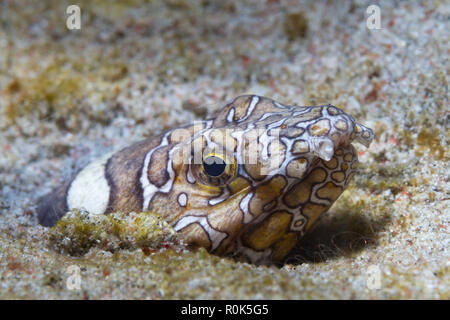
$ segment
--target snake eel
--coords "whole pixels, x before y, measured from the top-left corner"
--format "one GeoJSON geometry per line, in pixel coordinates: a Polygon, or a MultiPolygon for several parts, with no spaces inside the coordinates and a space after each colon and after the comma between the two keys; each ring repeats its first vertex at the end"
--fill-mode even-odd
{"type": "Polygon", "coordinates": [[[202,247],[217,255],[242,257],[257,264],[281,261],[322,213],[326,212],[348,185],[357,168],[357,153],[350,142],[356,141],[368,147],[373,139],[373,132],[333,105],[309,106],[291,106],[257,95],[244,95],[236,98],[222,108],[215,117],[186,126],[173,129],[159,136],[146,139],[90,163],[53,192],[41,199],[37,209],[39,222],[45,226],[52,226],[68,211],[76,208],[85,210],[94,215],[115,212],[138,212],[150,210],[163,216],[189,245],[202,247]]]}

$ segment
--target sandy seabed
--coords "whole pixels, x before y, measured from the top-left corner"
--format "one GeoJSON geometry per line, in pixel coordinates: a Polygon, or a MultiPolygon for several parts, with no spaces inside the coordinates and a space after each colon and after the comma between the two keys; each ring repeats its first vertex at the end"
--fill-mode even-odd
{"type": "MultiPolygon", "coordinates": [[[[67,30],[65,22],[68,2],[60,1],[0,2],[0,298],[88,299],[260,299],[446,299],[450,299],[449,244],[449,103],[448,99],[450,7],[447,1],[380,1],[381,29],[368,29],[366,25],[368,1],[157,1],[136,1],[123,2],[79,1],[82,17],[80,30],[67,30]],[[180,125],[212,115],[228,100],[238,95],[251,93],[267,96],[284,103],[304,105],[331,102],[374,130],[376,138],[369,149],[358,146],[361,166],[352,183],[313,231],[300,242],[281,267],[257,266],[211,255],[204,250],[187,250],[172,238],[157,237],[141,246],[130,246],[117,250],[94,245],[75,256],[67,247],[50,245],[62,235],[37,225],[36,201],[93,158],[180,125]],[[72,265],[78,266],[81,278],[81,290],[69,290],[67,283],[72,265]]],[[[154,223],[150,218],[148,230],[159,230],[154,223]]]]}

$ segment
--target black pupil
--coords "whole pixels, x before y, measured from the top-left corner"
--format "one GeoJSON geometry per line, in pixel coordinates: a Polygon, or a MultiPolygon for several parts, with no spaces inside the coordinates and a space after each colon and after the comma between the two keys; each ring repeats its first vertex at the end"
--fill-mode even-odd
{"type": "Polygon", "coordinates": [[[203,165],[205,171],[208,175],[216,177],[221,175],[225,170],[226,164],[221,158],[214,156],[209,156],[204,160],[203,165]]]}

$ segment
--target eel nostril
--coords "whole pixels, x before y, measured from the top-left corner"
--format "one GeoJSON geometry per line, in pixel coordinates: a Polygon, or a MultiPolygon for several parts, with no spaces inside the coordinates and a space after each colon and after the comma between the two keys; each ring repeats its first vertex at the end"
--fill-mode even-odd
{"type": "Polygon", "coordinates": [[[366,127],[358,123],[357,122],[355,132],[356,136],[355,137],[356,141],[357,141],[362,144],[366,147],[369,147],[374,137],[373,131],[369,128],[366,127]]]}

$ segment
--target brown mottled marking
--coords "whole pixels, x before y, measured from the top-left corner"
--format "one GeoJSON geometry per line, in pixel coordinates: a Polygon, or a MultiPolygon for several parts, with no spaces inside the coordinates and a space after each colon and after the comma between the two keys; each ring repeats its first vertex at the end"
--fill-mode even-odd
{"type": "Polygon", "coordinates": [[[335,124],[336,128],[342,131],[346,131],[348,127],[347,122],[343,120],[338,120],[335,124]]]}
{"type": "Polygon", "coordinates": [[[337,168],[338,162],[336,157],[334,157],[329,161],[324,161],[325,166],[330,169],[334,169],[337,168]]]}
{"type": "Polygon", "coordinates": [[[330,123],[328,119],[324,119],[318,121],[309,127],[309,132],[311,136],[324,136],[328,134],[330,130],[330,123]]]}
{"type": "Polygon", "coordinates": [[[341,112],[338,109],[332,106],[327,108],[329,114],[333,115],[337,115],[341,112]]]}
{"type": "Polygon", "coordinates": [[[337,132],[334,133],[330,135],[330,136],[333,141],[339,141],[341,135],[337,132]]]}
{"type": "Polygon", "coordinates": [[[262,153],[263,149],[262,143],[258,142],[258,131],[252,130],[244,134],[243,139],[243,144],[249,148],[251,147],[254,149],[249,152],[245,154],[244,166],[247,173],[252,179],[256,180],[260,180],[264,179],[265,175],[261,171],[261,164],[257,162],[252,158],[255,154],[262,153]]]}
{"type": "Polygon", "coordinates": [[[239,120],[245,116],[247,112],[251,102],[252,98],[251,96],[246,96],[248,97],[240,97],[236,99],[232,105],[234,107],[235,111],[233,119],[235,121],[239,120]]]}
{"type": "Polygon", "coordinates": [[[274,253],[272,257],[273,261],[280,261],[290,252],[297,242],[298,238],[298,233],[294,232],[288,232],[290,233],[285,233],[274,245],[274,253]]]}
{"type": "Polygon", "coordinates": [[[189,239],[189,243],[192,245],[202,247],[209,249],[211,246],[211,242],[206,231],[197,223],[192,223],[183,229],[183,234],[182,238],[189,239]]]}
{"type": "Polygon", "coordinates": [[[166,170],[168,158],[168,152],[171,146],[165,146],[156,150],[152,155],[148,172],[148,177],[150,182],[156,186],[160,187],[166,183],[169,178],[166,170]]]}
{"type": "Polygon", "coordinates": [[[307,142],[303,140],[297,140],[299,141],[295,141],[292,147],[292,153],[297,154],[309,152],[309,146],[307,142]]]}
{"type": "Polygon", "coordinates": [[[362,127],[360,126],[362,125],[356,124],[355,128],[355,132],[358,134],[361,134],[363,131],[362,127]]]}
{"type": "Polygon", "coordinates": [[[327,182],[324,186],[317,190],[317,196],[323,199],[328,199],[331,201],[335,201],[339,196],[342,192],[342,187],[337,186],[332,182],[327,182]]]}
{"type": "Polygon", "coordinates": [[[305,174],[308,167],[308,163],[306,159],[304,158],[298,158],[290,161],[286,168],[287,174],[288,176],[293,177],[299,177],[304,175],[305,174]]]}
{"type": "Polygon", "coordinates": [[[186,140],[186,139],[191,137],[196,132],[200,131],[205,128],[203,123],[195,123],[197,124],[181,128],[174,129],[170,135],[170,142],[173,143],[178,143],[186,140]]]}
{"type": "Polygon", "coordinates": [[[221,147],[224,147],[226,151],[227,150],[235,150],[235,149],[237,145],[237,140],[230,136],[230,132],[229,130],[219,129],[213,129],[210,135],[211,141],[217,144],[221,147]]]}
{"type": "Polygon", "coordinates": [[[255,193],[250,202],[250,212],[256,217],[263,212],[263,208],[264,206],[280,196],[286,184],[286,179],[282,176],[276,176],[270,180],[268,184],[263,184],[256,188],[255,193]]]}
{"type": "Polygon", "coordinates": [[[297,128],[288,127],[281,129],[279,133],[282,137],[283,136],[290,138],[294,138],[299,136],[305,132],[305,129],[301,128],[297,128]]]}
{"type": "Polygon", "coordinates": [[[332,179],[338,182],[340,182],[344,181],[345,177],[345,174],[343,172],[339,171],[337,172],[333,172],[331,175],[332,179]]]}
{"type": "Polygon", "coordinates": [[[251,185],[251,183],[246,179],[242,177],[238,177],[229,184],[229,188],[232,194],[234,194],[240,191],[241,190],[248,190],[251,185]]]}
{"type": "Polygon", "coordinates": [[[323,205],[313,204],[315,203],[309,203],[307,204],[306,204],[303,210],[303,214],[308,217],[308,221],[305,227],[307,231],[311,226],[317,219],[320,215],[321,214],[326,211],[327,207],[323,205]]]}
{"type": "MultiPolygon", "coordinates": [[[[299,123],[298,118],[296,124],[300,124],[300,123],[309,121],[317,119],[322,116],[322,108],[320,107],[314,107],[316,108],[311,108],[310,111],[302,116],[302,119],[299,123]]],[[[294,122],[294,120],[291,121],[294,122]]]]}
{"type": "Polygon", "coordinates": [[[353,157],[352,154],[348,153],[347,152],[344,156],[344,161],[349,162],[351,162],[353,157]]]}
{"type": "Polygon", "coordinates": [[[262,250],[267,248],[271,246],[272,244],[283,236],[287,227],[289,224],[291,219],[291,215],[284,211],[279,212],[275,212],[262,222],[261,226],[250,232],[245,238],[252,248],[258,250],[262,250]]]}
{"type": "Polygon", "coordinates": [[[353,172],[349,174],[346,180],[346,184],[348,184],[351,179],[353,178],[354,174],[353,172]]]}
{"type": "Polygon", "coordinates": [[[140,174],[140,170],[144,158],[147,152],[158,145],[156,139],[148,139],[124,149],[111,157],[106,166],[106,176],[112,190],[111,191],[108,207],[108,212],[113,212],[119,210],[123,210],[126,212],[140,211],[142,207],[142,191],[139,182],[140,174]]]}
{"type": "Polygon", "coordinates": [[[277,206],[277,201],[275,200],[273,200],[268,203],[266,203],[263,207],[263,211],[265,212],[270,211],[275,208],[276,204],[277,206]]]}
{"type": "Polygon", "coordinates": [[[320,168],[316,168],[308,175],[306,179],[302,181],[297,183],[294,187],[287,192],[284,198],[285,203],[290,207],[294,207],[298,206],[303,203],[305,203],[309,200],[313,184],[319,183],[324,181],[326,177],[326,173],[324,169],[320,168]]]}

